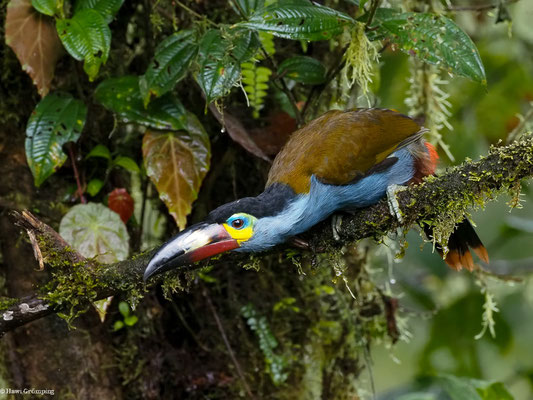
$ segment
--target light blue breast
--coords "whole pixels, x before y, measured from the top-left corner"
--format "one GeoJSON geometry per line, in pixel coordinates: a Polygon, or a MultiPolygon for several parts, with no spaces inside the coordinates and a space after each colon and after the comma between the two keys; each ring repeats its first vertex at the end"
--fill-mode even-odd
{"type": "Polygon", "coordinates": [[[321,183],[315,176],[311,176],[311,186],[309,194],[299,194],[286,209],[276,216],[259,219],[256,224],[253,237],[244,243],[235,251],[261,251],[285,241],[292,236],[304,232],[336,211],[343,210],[352,210],[369,206],[375,203],[385,196],[387,187],[394,184],[402,185],[408,182],[414,176],[414,158],[405,147],[390,156],[398,157],[398,162],[383,172],[372,174],[359,180],[353,184],[343,185],[332,185],[321,183]]]}

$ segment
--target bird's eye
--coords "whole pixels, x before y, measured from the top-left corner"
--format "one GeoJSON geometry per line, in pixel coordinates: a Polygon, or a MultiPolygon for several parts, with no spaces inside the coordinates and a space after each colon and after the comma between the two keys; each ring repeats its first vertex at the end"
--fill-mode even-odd
{"type": "Polygon", "coordinates": [[[244,225],[245,223],[243,219],[239,218],[236,219],[235,219],[231,222],[231,226],[236,229],[241,229],[244,225]]]}

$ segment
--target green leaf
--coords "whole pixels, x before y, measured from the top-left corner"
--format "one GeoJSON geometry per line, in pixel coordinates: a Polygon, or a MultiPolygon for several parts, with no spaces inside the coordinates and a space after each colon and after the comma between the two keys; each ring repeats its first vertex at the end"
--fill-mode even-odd
{"type": "Polygon", "coordinates": [[[66,241],[82,255],[87,258],[96,257],[97,261],[101,263],[111,263],[123,260],[128,257],[129,249],[129,236],[125,225],[120,218],[120,216],[102,204],[92,203],[75,205],[69,211],[61,220],[59,233],[66,241]]]}
{"type": "Polygon", "coordinates": [[[443,16],[429,13],[419,13],[411,12],[401,13],[394,10],[380,8],[376,13],[374,20],[376,25],[375,38],[386,38],[399,45],[402,51],[415,56],[428,63],[442,66],[452,73],[469,78],[486,86],[486,77],[482,61],[476,46],[465,32],[451,20],[443,16]]]}
{"type": "Polygon", "coordinates": [[[30,117],[27,125],[25,147],[28,164],[34,177],[35,186],[39,186],[63,164],[67,157],[61,149],[64,144],[77,141],[81,134],[85,121],[87,110],[85,104],[66,93],[56,92],[49,95],[42,99],[30,117]]]}
{"type": "Polygon", "coordinates": [[[198,47],[195,41],[195,32],[192,30],[185,30],[173,34],[160,43],[155,51],[155,55],[148,68],[144,76],[141,77],[139,83],[145,107],[149,102],[151,96],[159,97],[172,89],[179,81],[185,77],[193,60],[195,59],[198,51],[198,47]]]}
{"type": "Polygon", "coordinates": [[[129,316],[130,312],[130,307],[128,303],[124,301],[121,301],[118,306],[119,312],[125,317],[129,316]]]}
{"type": "MultiPolygon", "coordinates": [[[[236,5],[236,10],[238,14],[244,14],[244,17],[248,17],[258,10],[262,9],[266,0],[234,0],[236,5]]],[[[233,6],[233,1],[232,4],[233,6]]]]}
{"type": "Polygon", "coordinates": [[[122,321],[118,320],[120,321],[115,321],[114,325],[113,326],[113,331],[117,331],[123,328],[124,328],[125,325],[124,325],[123,321],[122,321]]]}
{"type": "Polygon", "coordinates": [[[32,0],[31,3],[33,7],[34,8],[41,13],[50,16],[54,16],[58,11],[58,7],[57,0],[32,0]]]}
{"type": "Polygon", "coordinates": [[[136,162],[132,159],[130,157],[122,156],[118,156],[114,159],[113,163],[114,165],[119,166],[129,171],[137,173],[140,173],[140,169],[136,162]]]}
{"type": "Polygon", "coordinates": [[[109,160],[111,159],[111,155],[109,149],[105,146],[101,144],[99,144],[93,148],[86,157],[86,158],[97,157],[104,158],[109,160]]]}
{"type": "Polygon", "coordinates": [[[297,56],[284,60],[279,66],[278,71],[278,75],[285,76],[293,80],[301,83],[314,85],[324,83],[326,78],[326,69],[319,61],[313,58],[305,56],[297,56]]]}
{"type": "Polygon", "coordinates": [[[100,66],[106,62],[109,54],[111,39],[111,32],[104,17],[99,12],[92,9],[83,9],[78,12],[70,19],[58,19],[56,22],[56,28],[60,38],[64,46],[71,56],[78,60],[84,60],[84,69],[92,82],[98,73],[100,66]]]}
{"type": "Polygon", "coordinates": [[[243,30],[235,31],[231,40],[224,38],[219,30],[210,30],[205,34],[200,43],[199,54],[199,59],[200,71],[197,78],[199,84],[205,93],[207,102],[209,103],[227,94],[237,82],[240,76],[241,70],[240,64],[246,61],[255,55],[260,43],[258,37],[254,32],[243,30]]]}
{"type": "Polygon", "coordinates": [[[97,195],[103,187],[104,183],[103,181],[97,178],[90,180],[87,186],[87,193],[93,197],[97,195]]]}
{"type": "Polygon", "coordinates": [[[499,382],[494,383],[465,377],[459,377],[451,375],[442,375],[438,377],[443,387],[452,400],[514,400],[513,396],[509,393],[503,384],[499,382]]]}
{"type": "Polygon", "coordinates": [[[103,16],[107,23],[110,23],[124,2],[124,0],[77,0],[75,6],[74,10],[74,14],[75,14],[82,10],[87,9],[92,9],[97,11],[103,16]]]}
{"type": "Polygon", "coordinates": [[[138,317],[134,315],[129,315],[131,316],[125,317],[124,322],[127,326],[134,326],[138,321],[138,317]]]}
{"type": "Polygon", "coordinates": [[[307,40],[312,41],[329,39],[343,32],[344,26],[354,23],[354,20],[348,15],[330,8],[308,1],[288,1],[278,2],[254,13],[247,21],[236,24],[239,26],[261,31],[266,31],[283,38],[297,40],[307,40]]]}
{"type": "Polygon", "coordinates": [[[104,106],[118,115],[123,122],[127,122],[136,123],[156,129],[177,130],[187,129],[189,122],[188,113],[177,99],[169,93],[151,102],[147,108],[144,107],[139,88],[138,76],[123,76],[118,78],[111,78],[104,81],[95,89],[95,99],[104,106]]]}

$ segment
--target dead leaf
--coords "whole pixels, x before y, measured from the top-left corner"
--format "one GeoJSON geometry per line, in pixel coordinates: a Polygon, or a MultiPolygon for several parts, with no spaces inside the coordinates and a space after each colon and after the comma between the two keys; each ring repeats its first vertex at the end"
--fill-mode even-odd
{"type": "Polygon", "coordinates": [[[147,174],[155,185],[160,197],[164,202],[180,229],[184,229],[186,225],[186,217],[191,212],[192,204],[197,197],[202,182],[209,168],[210,158],[210,147],[208,135],[203,130],[195,131],[159,132],[147,130],[143,139],[143,157],[147,174]]]}
{"type": "Polygon", "coordinates": [[[267,161],[271,161],[269,157],[261,150],[250,135],[248,131],[244,126],[239,119],[227,112],[222,115],[213,102],[211,103],[208,108],[218,121],[220,124],[224,126],[232,140],[238,143],[246,150],[252,154],[267,161]]]}
{"type": "Polygon", "coordinates": [[[8,3],[5,27],[6,44],[13,49],[23,68],[30,75],[42,98],[49,92],[51,83],[54,76],[55,65],[64,50],[57,33],[53,18],[39,13],[31,6],[31,0],[12,0],[8,3]]]}

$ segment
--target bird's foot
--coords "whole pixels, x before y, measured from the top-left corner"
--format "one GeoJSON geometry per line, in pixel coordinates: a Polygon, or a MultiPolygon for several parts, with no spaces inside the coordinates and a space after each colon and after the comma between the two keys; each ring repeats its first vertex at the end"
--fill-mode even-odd
{"type": "Polygon", "coordinates": [[[339,241],[341,240],[339,233],[341,228],[342,220],[342,215],[338,214],[333,214],[331,221],[331,224],[333,236],[334,240],[339,241]]]}
{"type": "Polygon", "coordinates": [[[394,184],[387,187],[387,199],[389,207],[390,213],[395,216],[400,224],[403,223],[403,219],[402,212],[400,208],[398,200],[396,196],[397,193],[407,189],[408,187],[394,184]]]}

